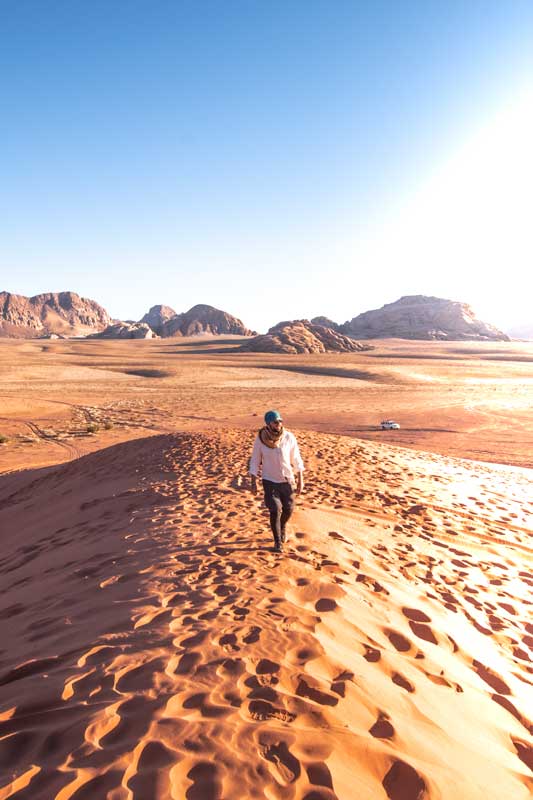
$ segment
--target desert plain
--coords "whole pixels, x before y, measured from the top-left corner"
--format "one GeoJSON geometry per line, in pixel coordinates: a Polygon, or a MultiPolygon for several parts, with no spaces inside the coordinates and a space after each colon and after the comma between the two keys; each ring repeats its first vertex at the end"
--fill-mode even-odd
{"type": "Polygon", "coordinates": [[[0,800],[229,800],[233,798],[279,800],[527,800],[533,794],[533,343],[372,341],[373,350],[347,354],[278,355],[240,352],[237,336],[145,341],[50,340],[0,341],[0,800]],[[283,554],[274,554],[262,499],[248,492],[248,457],[265,409],[279,408],[288,428],[297,435],[305,465],[306,490],[298,499],[283,554]],[[379,422],[394,418],[401,429],[382,432],[379,422]]]}

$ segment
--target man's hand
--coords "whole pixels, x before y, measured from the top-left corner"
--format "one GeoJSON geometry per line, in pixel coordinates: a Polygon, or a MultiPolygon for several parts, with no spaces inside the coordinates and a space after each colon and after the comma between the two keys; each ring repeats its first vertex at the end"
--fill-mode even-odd
{"type": "Polygon", "coordinates": [[[257,480],[256,476],[252,475],[251,478],[251,483],[250,487],[252,494],[257,495],[258,491],[257,480]]]}
{"type": "Polygon", "coordinates": [[[299,496],[303,493],[304,485],[303,476],[301,472],[300,471],[297,475],[297,481],[296,492],[299,496]]]}

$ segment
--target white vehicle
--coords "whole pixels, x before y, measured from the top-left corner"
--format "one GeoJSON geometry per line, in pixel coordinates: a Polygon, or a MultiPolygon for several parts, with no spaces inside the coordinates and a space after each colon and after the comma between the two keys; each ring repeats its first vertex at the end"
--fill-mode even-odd
{"type": "Polygon", "coordinates": [[[389,430],[393,429],[395,430],[400,429],[400,425],[396,422],[392,420],[384,420],[380,423],[382,431],[383,430],[389,430]]]}

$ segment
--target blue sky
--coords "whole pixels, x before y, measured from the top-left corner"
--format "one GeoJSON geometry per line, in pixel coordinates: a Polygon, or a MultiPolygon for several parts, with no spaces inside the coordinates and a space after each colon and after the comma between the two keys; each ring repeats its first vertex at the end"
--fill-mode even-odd
{"type": "Polygon", "coordinates": [[[529,232],[533,179],[529,134],[533,121],[533,6],[530,2],[478,0],[340,2],[316,0],[189,2],[1,0],[0,5],[0,288],[25,295],[69,289],[97,300],[116,318],[139,318],[152,304],[165,303],[180,312],[201,301],[231,312],[259,331],[282,319],[326,315],[340,322],[408,294],[430,294],[471,303],[485,321],[504,326],[530,318],[530,295],[522,290],[531,270],[532,245],[529,232]]]}

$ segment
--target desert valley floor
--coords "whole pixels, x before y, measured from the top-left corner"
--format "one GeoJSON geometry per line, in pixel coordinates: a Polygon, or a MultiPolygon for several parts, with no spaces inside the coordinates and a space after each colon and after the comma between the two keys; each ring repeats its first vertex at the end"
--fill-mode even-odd
{"type": "Polygon", "coordinates": [[[0,340],[0,800],[260,800],[527,800],[533,795],[533,343],[373,341],[374,349],[362,353],[289,356],[238,352],[239,338],[200,338],[146,341],[0,340]],[[298,499],[284,554],[274,554],[262,500],[248,492],[247,466],[253,440],[266,408],[278,408],[299,440],[306,467],[306,490],[298,499]],[[381,431],[379,421],[397,419],[401,430],[381,431]]]}

